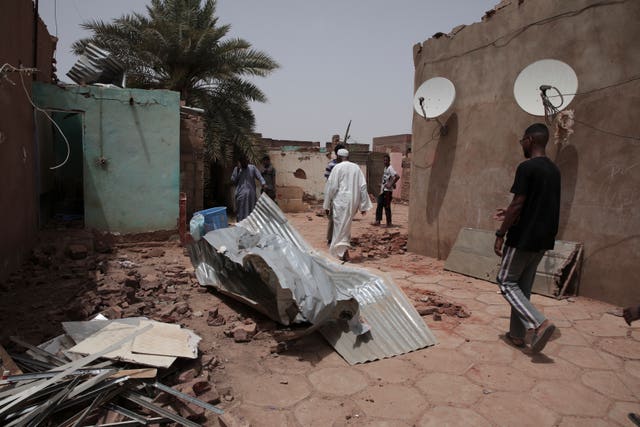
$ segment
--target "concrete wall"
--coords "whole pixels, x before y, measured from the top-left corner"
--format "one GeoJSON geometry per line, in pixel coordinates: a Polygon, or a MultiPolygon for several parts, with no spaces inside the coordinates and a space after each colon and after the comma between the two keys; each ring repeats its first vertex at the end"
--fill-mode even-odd
{"type": "Polygon", "coordinates": [[[373,137],[372,147],[372,151],[376,152],[391,153],[399,153],[406,155],[411,147],[411,134],[402,134],[398,135],[394,135],[378,137],[373,137]]]}
{"type": "Polygon", "coordinates": [[[84,161],[83,166],[85,227],[127,233],[176,228],[178,213],[179,185],[179,93],[169,91],[69,86],[64,88],[46,84],[36,84],[33,89],[36,102],[43,108],[83,111],[84,132],[84,161]],[[101,159],[105,160],[104,164],[99,164],[101,159]]]}
{"type": "Polygon", "coordinates": [[[519,108],[513,96],[513,84],[519,72],[532,61],[552,57],[570,64],[577,73],[581,95],[577,95],[569,107],[575,110],[576,118],[589,126],[577,123],[569,145],[559,147],[550,142],[547,155],[561,168],[563,183],[559,239],[584,242],[586,251],[579,294],[623,305],[640,302],[640,267],[639,260],[640,199],[637,195],[640,181],[640,142],[621,138],[587,127],[592,126],[624,135],[640,136],[638,122],[640,99],[640,81],[607,87],[637,77],[640,68],[637,41],[640,37],[640,1],[600,5],[594,0],[526,0],[522,3],[513,1],[483,22],[460,28],[454,36],[431,39],[414,47],[415,87],[433,76],[445,76],[456,85],[457,97],[449,113],[442,118],[450,126],[446,137],[430,138],[437,125],[414,114],[410,205],[409,250],[445,259],[461,227],[495,229],[498,224],[491,219],[495,207],[506,207],[511,198],[509,191],[517,164],[524,159],[518,141],[527,126],[543,119],[529,115],[519,108]]]}
{"type": "Polygon", "coordinates": [[[400,199],[404,201],[409,201],[410,196],[411,170],[411,152],[407,156],[402,159],[402,178],[399,184],[401,189],[400,199]]]}
{"type": "Polygon", "coordinates": [[[314,141],[308,141],[286,140],[278,140],[270,138],[266,138],[262,137],[262,134],[256,134],[259,139],[260,137],[260,144],[268,150],[273,149],[287,147],[293,147],[316,148],[320,148],[320,142],[314,141]]]}
{"type": "MultiPolygon", "coordinates": [[[[0,183],[0,263],[0,281],[19,265],[32,247],[35,240],[38,228],[38,168],[34,138],[35,128],[33,110],[25,94],[18,73],[11,73],[7,76],[16,84],[12,85],[0,77],[0,183]]],[[[54,72],[52,61],[55,44],[42,21],[38,20],[38,33],[37,42],[34,36],[34,9],[32,0],[16,0],[2,3],[0,17],[0,65],[8,63],[14,66],[36,67],[41,71],[34,76],[36,80],[50,82],[54,72]],[[37,53],[37,59],[34,65],[34,49],[37,53]]],[[[30,95],[33,76],[23,76],[26,89],[30,95]]]]}
{"type": "MultiPolygon", "coordinates": [[[[284,151],[278,150],[269,150],[268,154],[276,171],[276,182],[277,186],[290,186],[302,188],[303,192],[321,200],[324,196],[324,188],[326,181],[324,177],[325,167],[330,160],[329,153],[321,152],[317,150],[284,151]],[[305,178],[299,178],[294,175],[298,169],[304,171],[305,178]]],[[[302,175],[298,172],[298,176],[302,175]]]]}

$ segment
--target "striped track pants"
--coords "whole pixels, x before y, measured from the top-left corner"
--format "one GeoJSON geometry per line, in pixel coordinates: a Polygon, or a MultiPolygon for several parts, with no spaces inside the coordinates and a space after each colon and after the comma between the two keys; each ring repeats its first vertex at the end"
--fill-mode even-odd
{"type": "Polygon", "coordinates": [[[537,267],[544,254],[544,251],[533,252],[520,250],[513,247],[505,246],[503,252],[503,257],[497,279],[502,294],[512,308],[511,313],[510,332],[512,336],[523,339],[527,329],[537,328],[546,318],[536,309],[530,301],[531,291],[535,277],[537,267]]]}

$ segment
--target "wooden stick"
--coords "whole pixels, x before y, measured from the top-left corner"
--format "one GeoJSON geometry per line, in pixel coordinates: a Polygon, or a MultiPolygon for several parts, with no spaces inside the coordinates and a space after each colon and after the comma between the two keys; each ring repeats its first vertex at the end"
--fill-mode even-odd
{"type": "Polygon", "coordinates": [[[562,298],[576,270],[577,266],[580,262],[583,249],[582,245],[580,247],[575,258],[575,261],[571,269],[567,278],[564,283],[558,296],[558,299],[562,298]]]}

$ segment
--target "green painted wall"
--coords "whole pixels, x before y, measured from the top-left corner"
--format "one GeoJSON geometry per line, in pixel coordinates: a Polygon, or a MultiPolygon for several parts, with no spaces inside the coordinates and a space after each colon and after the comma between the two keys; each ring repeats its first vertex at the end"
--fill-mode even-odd
{"type": "Polygon", "coordinates": [[[85,227],[126,233],[172,229],[176,228],[178,213],[179,187],[179,94],[171,91],[109,88],[90,86],[76,86],[60,87],[53,85],[36,83],[33,90],[35,103],[43,109],[57,109],[83,112],[83,166],[85,227]]]}

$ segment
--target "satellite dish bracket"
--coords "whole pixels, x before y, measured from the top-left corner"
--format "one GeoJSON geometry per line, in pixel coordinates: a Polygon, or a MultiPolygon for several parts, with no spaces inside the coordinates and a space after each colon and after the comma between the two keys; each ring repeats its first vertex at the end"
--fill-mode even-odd
{"type": "Polygon", "coordinates": [[[439,124],[440,128],[440,135],[443,136],[447,135],[448,131],[448,129],[446,125],[441,122],[440,121],[437,117],[430,119],[425,116],[427,116],[424,107],[424,97],[420,97],[419,99],[419,103],[423,114],[423,118],[427,121],[434,120],[439,124]]]}

